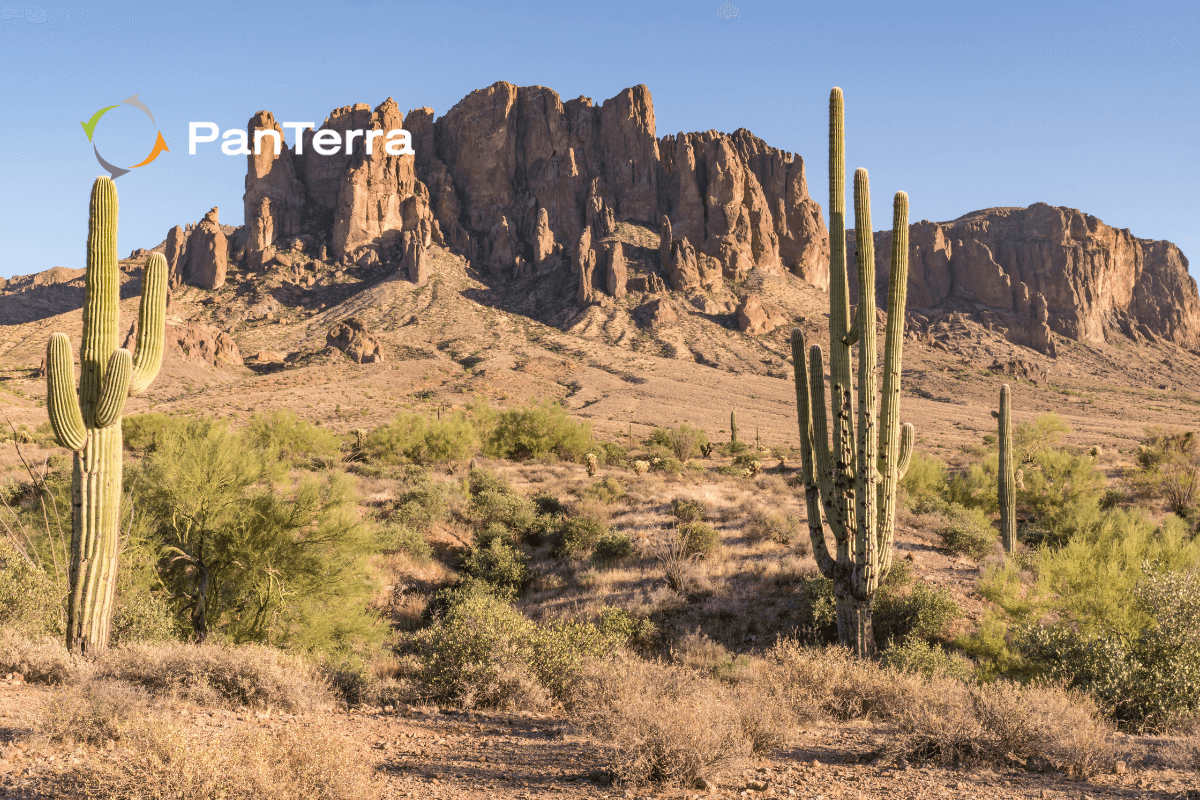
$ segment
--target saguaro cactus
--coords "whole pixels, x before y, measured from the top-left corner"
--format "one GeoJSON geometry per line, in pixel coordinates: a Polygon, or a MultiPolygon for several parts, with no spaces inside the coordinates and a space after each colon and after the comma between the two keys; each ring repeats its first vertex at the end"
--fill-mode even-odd
{"type": "Polygon", "coordinates": [[[1015,552],[1017,542],[1015,509],[1016,487],[1018,479],[1014,472],[1011,427],[1011,407],[1010,388],[1007,383],[1001,386],[999,412],[991,412],[998,422],[999,459],[998,480],[998,493],[1001,535],[1005,550],[1009,553],[1015,552]]]}
{"type": "Polygon", "coordinates": [[[144,272],[136,348],[134,352],[118,347],[120,286],[117,252],[118,196],[113,181],[105,175],[95,179],[90,200],[86,282],[79,389],[75,389],[73,360],[68,335],[54,332],[47,347],[47,410],[58,443],[74,451],[72,548],[69,575],[67,647],[86,654],[103,650],[107,644],[120,548],[119,527],[122,490],[122,441],[121,416],[126,396],[146,390],[159,371],[163,351],[167,274],[166,259],[159,253],[152,254],[144,272]]]}
{"type": "Polygon", "coordinates": [[[895,195],[891,260],[881,408],[876,401],[877,350],[874,258],[867,170],[860,169],[854,174],[859,298],[856,318],[851,325],[845,244],[843,99],[841,89],[833,88],[830,98],[829,157],[831,270],[830,279],[830,387],[833,422],[830,432],[826,412],[823,355],[820,345],[812,345],[806,361],[803,331],[794,328],[791,335],[801,445],[802,471],[811,541],[818,567],[834,584],[839,641],[863,657],[875,654],[872,614],[875,591],[891,565],[897,483],[909,466],[914,438],[913,425],[899,423],[899,398],[907,282],[908,228],[908,196],[902,191],[895,195]],[[857,438],[852,417],[851,347],[859,344],[857,411],[857,438]],[[836,555],[830,553],[822,523],[822,509],[836,542],[836,555]]]}
{"type": "Polygon", "coordinates": [[[731,443],[736,445],[738,441],[738,433],[736,415],[736,411],[731,411],[730,416],[730,425],[731,443]]]}

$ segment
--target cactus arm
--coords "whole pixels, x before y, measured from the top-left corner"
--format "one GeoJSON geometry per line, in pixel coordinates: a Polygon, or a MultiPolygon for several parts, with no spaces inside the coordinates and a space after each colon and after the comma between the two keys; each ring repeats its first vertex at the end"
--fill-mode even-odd
{"type": "Polygon", "coordinates": [[[114,182],[106,176],[100,176],[94,183],[90,200],[87,251],[86,293],[83,313],[83,333],[80,355],[79,401],[85,424],[92,424],[101,389],[103,371],[111,354],[118,346],[119,297],[120,279],[117,252],[117,230],[118,200],[114,182]]]}
{"type": "Polygon", "coordinates": [[[856,231],[858,242],[858,266],[859,294],[857,308],[857,326],[859,335],[857,433],[856,451],[858,468],[855,473],[856,515],[856,551],[862,555],[857,564],[856,588],[863,600],[877,585],[877,537],[879,472],[877,467],[879,442],[876,385],[877,338],[875,328],[874,266],[870,209],[869,178],[867,171],[861,168],[855,172],[854,191],[856,231]]]}
{"type": "Polygon", "coordinates": [[[1016,529],[1015,504],[1016,482],[1013,469],[1013,459],[1011,433],[1011,391],[1008,384],[1003,384],[1000,391],[1000,408],[998,413],[992,412],[998,420],[999,459],[998,472],[998,493],[1001,535],[1006,552],[1013,553],[1016,548],[1016,529]]]}
{"type": "Polygon", "coordinates": [[[60,445],[74,451],[82,450],[87,441],[87,433],[76,393],[74,367],[69,338],[64,333],[56,333],[51,336],[47,349],[46,367],[47,387],[47,408],[52,428],[60,445]]]}
{"type": "Polygon", "coordinates": [[[878,538],[879,547],[889,560],[894,533],[897,485],[911,460],[913,433],[911,425],[900,426],[899,409],[903,342],[907,293],[908,251],[908,198],[905,192],[897,192],[894,198],[893,230],[884,359],[884,375],[880,416],[880,438],[882,453],[880,460],[881,481],[878,490],[879,523],[878,538]]]}
{"type": "Polygon", "coordinates": [[[95,414],[95,427],[105,428],[113,424],[120,418],[129,389],[132,372],[132,354],[126,349],[121,348],[114,351],[109,359],[102,383],[101,392],[95,414]]]}
{"type": "Polygon", "coordinates": [[[164,256],[159,253],[152,253],[143,274],[142,294],[139,311],[138,333],[132,364],[132,374],[129,384],[129,394],[136,395],[145,391],[157,375],[161,365],[164,346],[165,314],[167,283],[167,266],[164,256]]]}
{"type": "Polygon", "coordinates": [[[809,386],[810,382],[805,355],[805,341],[802,331],[797,328],[792,331],[791,340],[801,448],[801,477],[804,485],[807,515],[810,537],[815,560],[818,568],[824,576],[831,579],[836,564],[829,552],[822,524],[820,490],[814,460],[812,410],[809,401],[809,386]]]}

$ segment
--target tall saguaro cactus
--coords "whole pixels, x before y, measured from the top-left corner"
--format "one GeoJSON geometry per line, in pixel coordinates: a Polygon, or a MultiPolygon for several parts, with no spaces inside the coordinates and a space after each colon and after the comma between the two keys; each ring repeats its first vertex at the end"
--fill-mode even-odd
{"type": "Polygon", "coordinates": [[[47,406],[51,424],[59,444],[74,451],[73,488],[73,524],[69,581],[67,647],[86,654],[103,650],[107,645],[120,547],[119,527],[122,492],[122,440],[121,417],[126,396],[144,391],[158,374],[163,353],[167,273],[166,259],[159,253],[152,254],[144,271],[136,347],[134,352],[118,347],[120,282],[117,254],[118,201],[115,185],[109,177],[103,175],[95,180],[90,201],[86,283],[79,387],[76,392],[70,341],[65,333],[53,333],[47,348],[47,406]]]}
{"type": "Polygon", "coordinates": [[[1017,544],[1015,507],[1016,493],[1016,481],[1013,462],[1011,426],[1011,407],[1010,388],[1007,383],[1001,386],[999,412],[991,412],[998,421],[999,458],[998,481],[998,493],[1001,535],[1006,552],[1011,553],[1015,552],[1017,544]]]}
{"type": "Polygon", "coordinates": [[[856,317],[851,324],[845,242],[843,94],[838,87],[830,95],[829,153],[830,217],[830,409],[833,418],[831,432],[826,410],[823,355],[820,345],[813,344],[805,358],[806,343],[802,331],[794,329],[791,336],[801,444],[802,471],[812,547],[819,569],[834,585],[839,641],[863,657],[875,654],[872,614],[875,592],[891,565],[897,483],[909,466],[914,438],[913,425],[899,423],[899,399],[907,281],[908,235],[908,197],[903,191],[895,194],[891,261],[881,398],[876,399],[877,357],[874,255],[867,170],[859,169],[854,176],[859,297],[856,317]],[[851,348],[858,345],[857,430],[852,414],[851,348]],[[822,522],[822,509],[836,542],[835,554],[830,553],[822,522]]]}

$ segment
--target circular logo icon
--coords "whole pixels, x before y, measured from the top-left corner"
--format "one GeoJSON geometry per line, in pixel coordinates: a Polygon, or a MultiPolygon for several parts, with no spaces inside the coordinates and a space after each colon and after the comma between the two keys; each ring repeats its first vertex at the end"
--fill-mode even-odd
{"type": "Polygon", "coordinates": [[[80,122],[90,143],[92,142],[95,156],[100,165],[115,179],[127,173],[133,169],[144,166],[154,161],[161,152],[169,151],[161,131],[157,131],[156,140],[150,153],[144,160],[139,163],[127,168],[118,167],[105,160],[99,153],[93,140],[94,129],[101,118],[109,111],[121,105],[128,105],[139,109],[147,115],[158,130],[153,115],[148,107],[138,99],[136,94],[118,104],[99,109],[87,122],[80,122]]]}

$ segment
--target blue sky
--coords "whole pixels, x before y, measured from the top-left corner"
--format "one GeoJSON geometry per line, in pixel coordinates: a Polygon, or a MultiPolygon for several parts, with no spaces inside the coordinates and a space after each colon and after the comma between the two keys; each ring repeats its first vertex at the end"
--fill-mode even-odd
{"type": "MultiPolygon", "coordinates": [[[[1173,240],[1200,267],[1200,3],[1069,2],[945,3],[822,3],[733,0],[741,16],[727,20],[716,13],[723,1],[566,3],[426,1],[236,3],[216,1],[202,4],[101,4],[0,3],[0,72],[7,123],[0,130],[0,277],[84,263],[88,187],[99,170],[79,122],[137,92],[153,112],[171,152],[120,179],[120,252],[158,244],[172,225],[198,220],[215,204],[224,223],[240,224],[245,161],[211,146],[187,155],[187,123],[212,120],[223,129],[243,128],[254,111],[268,108],[281,120],[320,122],[336,106],[395,97],[402,110],[429,105],[440,115],[470,91],[500,80],[549,86],[568,99],[584,94],[599,102],[628,86],[645,82],[653,93],[658,133],[746,127],[767,142],[805,157],[811,193],[826,206],[826,105],[830,86],[846,91],[848,177],[858,165],[871,170],[876,221],[887,219],[884,199],[900,188],[910,193],[912,219],[948,220],[978,208],[1046,202],[1080,208],[1140,237],[1173,240]]],[[[140,112],[124,106],[109,113],[96,128],[97,148],[111,162],[130,165],[146,157],[155,129],[140,112]]]]}

